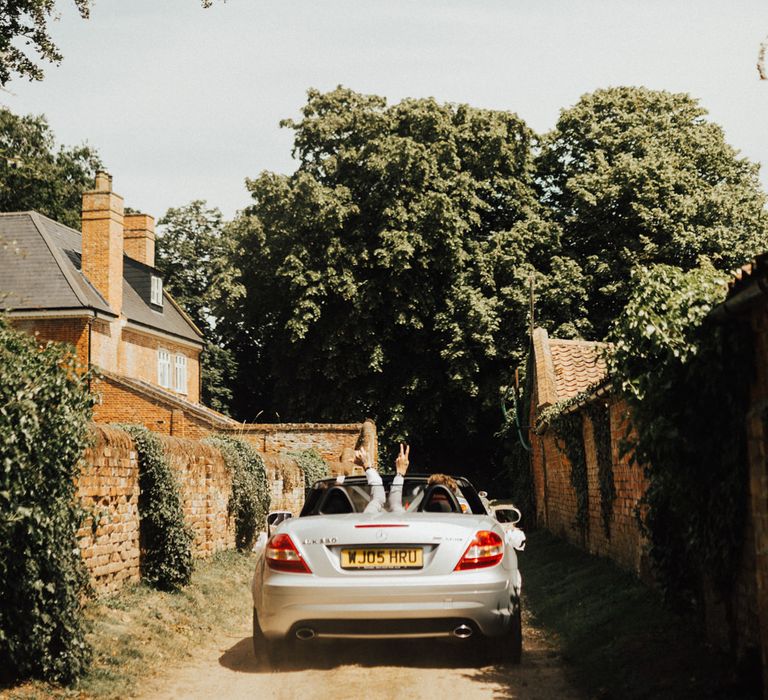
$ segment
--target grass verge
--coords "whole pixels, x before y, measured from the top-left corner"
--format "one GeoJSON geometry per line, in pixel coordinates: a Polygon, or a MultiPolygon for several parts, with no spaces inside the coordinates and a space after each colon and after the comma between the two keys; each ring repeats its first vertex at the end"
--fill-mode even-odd
{"type": "Polygon", "coordinates": [[[249,585],[255,562],[253,555],[228,550],[205,560],[197,560],[190,585],[178,593],[160,592],[143,585],[128,587],[119,594],[89,602],[85,611],[90,631],[88,636],[94,650],[94,659],[89,673],[73,688],[61,688],[38,682],[32,682],[0,692],[0,697],[36,700],[44,698],[125,698],[136,692],[136,682],[191,657],[194,650],[224,630],[251,616],[249,585]]]}
{"type": "Polygon", "coordinates": [[[589,697],[630,699],[659,698],[744,698],[757,697],[746,682],[738,680],[731,663],[704,645],[701,634],[695,626],[664,609],[658,596],[631,575],[619,569],[609,560],[597,558],[542,531],[530,534],[525,552],[520,557],[526,602],[536,624],[555,634],[559,640],[568,675],[589,697]]]}

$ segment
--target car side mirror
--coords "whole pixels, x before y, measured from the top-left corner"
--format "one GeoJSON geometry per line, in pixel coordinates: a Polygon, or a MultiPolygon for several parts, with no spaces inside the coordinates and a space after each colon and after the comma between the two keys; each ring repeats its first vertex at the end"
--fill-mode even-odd
{"type": "Polygon", "coordinates": [[[501,523],[516,525],[521,520],[522,516],[521,512],[515,506],[505,506],[507,507],[494,509],[494,515],[497,521],[501,523]]]}

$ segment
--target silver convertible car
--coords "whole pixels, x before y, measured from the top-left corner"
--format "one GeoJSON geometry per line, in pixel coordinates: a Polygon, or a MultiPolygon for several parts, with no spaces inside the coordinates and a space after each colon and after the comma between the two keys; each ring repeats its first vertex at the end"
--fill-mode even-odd
{"type": "MultiPolygon", "coordinates": [[[[283,642],[307,645],[324,638],[449,638],[482,641],[493,658],[518,664],[522,649],[520,594],[521,582],[516,553],[500,523],[488,513],[468,480],[457,477],[460,494],[441,484],[428,484],[428,475],[407,475],[402,489],[402,512],[363,513],[372,496],[364,476],[320,480],[310,490],[300,517],[284,520],[272,535],[259,558],[252,584],[254,652],[266,658],[283,642]]],[[[389,490],[392,477],[383,475],[385,489],[389,490]]]]}

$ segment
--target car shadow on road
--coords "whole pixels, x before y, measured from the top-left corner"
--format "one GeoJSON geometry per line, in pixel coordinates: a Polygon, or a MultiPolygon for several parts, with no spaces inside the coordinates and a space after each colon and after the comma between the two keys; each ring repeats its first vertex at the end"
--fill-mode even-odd
{"type": "Polygon", "coordinates": [[[521,665],[489,662],[488,649],[474,640],[399,640],[313,641],[288,645],[273,661],[266,661],[255,656],[251,637],[243,638],[225,651],[219,658],[220,665],[235,672],[255,674],[289,673],[310,670],[330,670],[341,666],[380,667],[394,667],[460,670],[464,677],[486,688],[493,688],[492,694],[495,700],[529,697],[548,697],[569,698],[578,697],[568,685],[562,673],[562,660],[557,650],[539,638],[541,634],[531,634],[531,645],[524,652],[521,665]]]}
{"type": "Polygon", "coordinates": [[[472,640],[453,641],[443,640],[346,640],[297,642],[288,645],[277,653],[270,664],[256,657],[253,651],[252,639],[248,636],[226,650],[219,659],[220,665],[235,671],[247,673],[268,673],[277,671],[328,670],[339,666],[352,665],[367,667],[378,666],[400,666],[418,668],[466,668],[473,669],[487,664],[486,650],[472,640]]]}
{"type": "Polygon", "coordinates": [[[251,637],[246,637],[225,651],[218,660],[221,665],[236,672],[257,674],[288,673],[309,670],[329,670],[342,666],[379,667],[386,666],[431,669],[460,669],[465,677],[486,687],[494,686],[493,697],[499,700],[529,696],[525,689],[534,690],[552,672],[557,673],[558,662],[549,650],[537,648],[525,653],[521,665],[489,663],[488,650],[474,640],[454,641],[443,640],[333,641],[315,641],[289,645],[272,663],[261,660],[254,655],[251,637]]]}

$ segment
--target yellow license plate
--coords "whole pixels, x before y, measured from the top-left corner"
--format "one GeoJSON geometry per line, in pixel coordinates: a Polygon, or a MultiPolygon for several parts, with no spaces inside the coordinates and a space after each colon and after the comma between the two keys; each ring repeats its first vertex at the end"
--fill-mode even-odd
{"type": "Polygon", "coordinates": [[[354,548],[354,549],[341,549],[341,567],[345,569],[400,569],[423,568],[423,550],[419,548],[354,548]]]}

